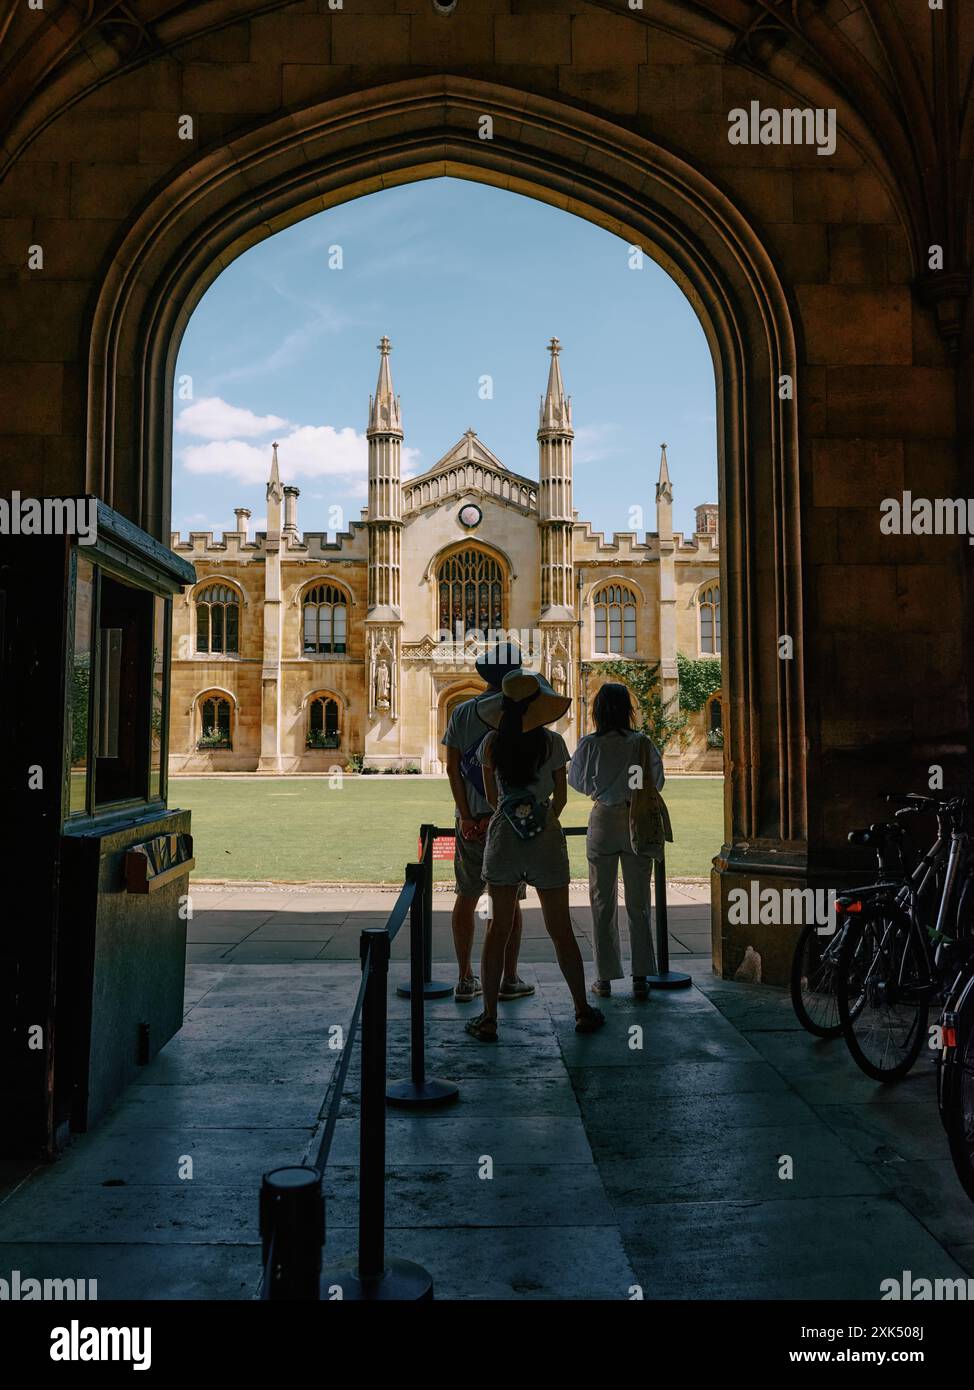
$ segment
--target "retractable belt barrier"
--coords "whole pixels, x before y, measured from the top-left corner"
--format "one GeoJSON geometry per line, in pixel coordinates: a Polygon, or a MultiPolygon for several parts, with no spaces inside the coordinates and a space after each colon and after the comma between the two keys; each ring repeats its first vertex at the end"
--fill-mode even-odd
{"type": "MultiPolygon", "coordinates": [[[[453,986],[432,980],[432,908],[434,840],[455,836],[455,828],[422,824],[419,836],[420,860],[405,867],[405,881],[384,928],[363,929],[359,940],[362,976],[340,1060],[331,1079],[319,1117],[321,1136],[314,1162],[270,1170],[262,1178],[259,1208],[263,1267],[260,1297],[265,1300],[331,1300],[379,1301],[432,1299],[434,1286],[429,1272],[413,1262],[388,1257],[385,1252],[385,1106],[432,1109],[453,1103],[460,1095],[455,1082],[426,1077],[424,1000],[449,994],[453,986]],[[359,1131],[359,1211],[357,1256],[322,1269],[326,1222],[323,1181],[355,1039],[361,1022],[361,1071],[359,1131]],[[387,988],[391,944],[408,916],[410,925],[410,981],[399,986],[398,993],[410,999],[410,1077],[387,1084],[387,988]]],[[[647,978],[654,988],[678,988],[690,985],[690,976],[669,970],[665,865],[661,859],[653,864],[658,974],[647,978]]],[[[563,827],[566,835],[585,835],[585,827],[563,827]]]]}

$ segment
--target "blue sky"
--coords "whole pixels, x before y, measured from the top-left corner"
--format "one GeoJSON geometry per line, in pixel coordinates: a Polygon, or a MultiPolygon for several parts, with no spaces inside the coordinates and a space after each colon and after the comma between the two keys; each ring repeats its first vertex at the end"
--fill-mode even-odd
{"type": "Polygon", "coordinates": [[[715,393],[712,361],[701,326],[680,290],[647,255],[640,270],[630,269],[628,243],[590,223],[531,199],[465,180],[435,179],[382,191],[313,216],[251,248],[219,276],[196,308],[180,346],[176,373],[173,530],[233,529],[235,505],[252,509],[251,530],[263,529],[271,442],[278,439],[282,481],[300,487],[299,529],[335,531],[336,506],[346,526],[365,506],[367,408],[377,375],[379,337],[390,335],[394,385],[403,400],[403,475],[429,469],[470,427],[511,470],[536,478],[538,404],[546,383],[552,334],[562,340],[562,370],[574,406],[574,500],[579,516],[605,532],[631,529],[630,507],[643,506],[644,529],[655,529],[654,492],[661,440],[667,441],[677,529],[692,533],[694,505],[717,500],[715,393]],[[180,399],[180,378],[192,377],[192,400],[180,399]],[[342,268],[329,268],[330,247],[341,247],[342,268]],[[492,378],[492,398],[482,399],[482,377],[492,378]]]}

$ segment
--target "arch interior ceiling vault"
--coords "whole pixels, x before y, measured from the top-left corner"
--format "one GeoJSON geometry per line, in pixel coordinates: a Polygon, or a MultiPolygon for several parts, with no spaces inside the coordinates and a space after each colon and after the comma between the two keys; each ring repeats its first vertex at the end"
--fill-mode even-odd
{"type": "Polygon", "coordinates": [[[725,843],[715,863],[715,957],[729,971],[752,943],[779,974],[787,942],[737,939],[723,912],[729,887],[756,877],[822,882],[843,867],[843,833],[888,784],[919,786],[933,764],[960,778],[969,763],[967,699],[972,643],[963,641],[970,548],[943,537],[884,536],[877,525],[880,500],[908,489],[958,495],[970,464],[972,379],[970,303],[974,6],[895,0],[657,0],[636,11],[610,0],[532,8],[461,3],[447,17],[418,1],[401,14],[378,0],[332,11],[327,2],[50,1],[41,12],[10,5],[0,23],[0,232],[17,295],[7,316],[4,446],[17,452],[20,488],[38,495],[92,491],[161,540],[169,533],[173,366],[182,331],[206,287],[245,248],[310,214],[392,184],[444,175],[490,182],[590,219],[650,253],[678,283],[699,315],[713,354],[717,394],[726,767],[725,843]],[[835,113],[835,148],[730,141],[729,111],[808,108],[835,113]],[[44,275],[26,269],[26,245],[44,244],[44,275]]]}

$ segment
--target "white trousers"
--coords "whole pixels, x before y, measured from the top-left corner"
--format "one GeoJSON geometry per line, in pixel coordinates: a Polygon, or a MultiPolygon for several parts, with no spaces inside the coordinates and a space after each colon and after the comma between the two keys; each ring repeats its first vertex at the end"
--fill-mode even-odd
{"type": "Polygon", "coordinates": [[[618,917],[618,870],[621,861],[625,909],[628,920],[631,952],[631,974],[636,976],[655,974],[657,969],[651,922],[651,886],[654,862],[651,856],[633,854],[629,833],[629,809],[627,805],[608,806],[595,802],[589,822],[586,840],[589,875],[590,900],[594,931],[594,949],[597,977],[606,981],[623,978],[618,917]]]}

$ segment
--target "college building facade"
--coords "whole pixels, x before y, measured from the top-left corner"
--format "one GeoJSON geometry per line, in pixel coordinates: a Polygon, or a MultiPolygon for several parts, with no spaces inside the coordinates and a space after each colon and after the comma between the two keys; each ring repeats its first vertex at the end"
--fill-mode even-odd
{"type": "MultiPolygon", "coordinates": [[[[656,487],[656,531],[605,536],[577,517],[572,504],[572,415],[562,378],[558,339],[551,339],[548,385],[539,410],[539,479],[514,474],[470,429],[428,472],[401,479],[402,412],[393,389],[388,338],[381,339],[377,391],[370,399],[368,429],[368,506],[350,528],[329,542],[326,533],[298,530],[298,487],[282,485],[277,444],[269,467],[266,532],[249,535],[247,509],[237,509],[237,528],[215,541],[211,533],[173,534],[172,549],[195,568],[197,579],[174,604],[169,771],[327,772],[334,766],[443,772],[441,741],[453,705],[484,689],[473,665],[488,644],[514,634],[530,666],[574,700],[559,728],[571,746],[591,725],[591,700],[612,662],[659,663],[663,700],[677,698],[677,655],[719,657],[721,644],[718,507],[709,503],[696,508],[696,533],[688,539],[672,528],[673,491],[663,444],[656,487]]],[[[666,750],[673,770],[720,771],[723,757],[720,692],[713,694],[666,750]]]]}

